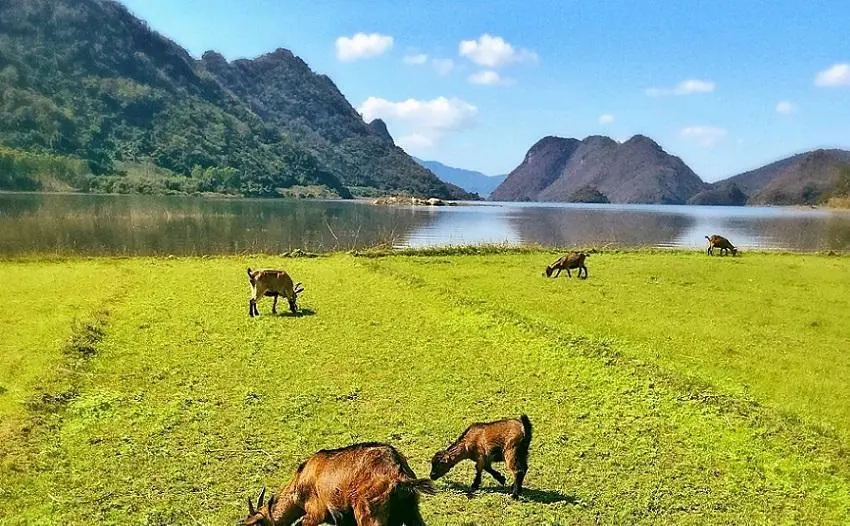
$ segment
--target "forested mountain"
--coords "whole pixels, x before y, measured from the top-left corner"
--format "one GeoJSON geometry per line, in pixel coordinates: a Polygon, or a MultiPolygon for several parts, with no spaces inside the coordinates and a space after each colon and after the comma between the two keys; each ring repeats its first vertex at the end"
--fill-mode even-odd
{"type": "Polygon", "coordinates": [[[281,189],[318,188],[323,192],[348,198],[352,189],[365,194],[399,192],[446,198],[465,198],[468,194],[439,180],[395,146],[382,123],[366,124],[327,77],[314,74],[305,63],[284,49],[259,58],[228,63],[212,51],[197,61],[178,45],[154,31],[119,3],[107,0],[0,0],[0,147],[0,165],[7,168],[0,177],[0,187],[26,189],[63,184],[83,190],[161,192],[211,191],[249,195],[278,195],[281,189]]]}
{"type": "Polygon", "coordinates": [[[850,151],[836,149],[826,150],[821,149],[795,155],[767,165],[729,178],[715,183],[707,190],[693,197],[691,203],[696,204],[733,205],[744,204],[767,205],[794,205],[823,203],[831,197],[846,196],[850,188],[846,188],[848,175],[850,171],[850,151]]]}

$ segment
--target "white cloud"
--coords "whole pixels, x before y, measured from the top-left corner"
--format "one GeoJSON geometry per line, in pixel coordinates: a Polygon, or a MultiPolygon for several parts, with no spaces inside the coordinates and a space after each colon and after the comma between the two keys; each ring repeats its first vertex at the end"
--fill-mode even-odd
{"type": "Polygon", "coordinates": [[[615,119],[613,115],[609,114],[603,114],[598,119],[599,123],[605,125],[613,123],[615,119]]]}
{"type": "Polygon", "coordinates": [[[711,147],[724,138],[728,134],[726,129],[708,126],[692,126],[681,129],[679,134],[686,139],[694,142],[703,147],[711,147]]]}
{"type": "Polygon", "coordinates": [[[467,58],[478,65],[490,68],[498,68],[511,63],[530,62],[535,62],[538,58],[537,54],[527,49],[517,49],[500,37],[484,33],[478,40],[464,40],[459,43],[459,54],[467,58]]]}
{"type": "Polygon", "coordinates": [[[436,139],[417,133],[412,133],[414,134],[407,135],[400,138],[395,142],[406,151],[419,151],[426,150],[433,147],[436,139]]]}
{"type": "Polygon", "coordinates": [[[439,75],[444,76],[449,75],[454,69],[455,65],[453,59],[441,59],[435,58],[431,60],[431,64],[435,70],[439,75]]]}
{"type": "Polygon", "coordinates": [[[783,115],[789,115],[795,112],[796,108],[794,104],[789,101],[785,100],[779,102],[776,107],[776,112],[783,115]]]}
{"type": "Polygon", "coordinates": [[[818,73],[815,79],[815,86],[827,87],[850,86],[850,63],[844,63],[842,64],[836,64],[829,68],[818,73]]]}
{"type": "Polygon", "coordinates": [[[366,122],[379,118],[383,119],[394,132],[400,136],[398,142],[404,149],[420,150],[432,147],[446,133],[462,131],[474,125],[478,110],[476,107],[460,99],[441,97],[429,100],[408,99],[404,101],[396,102],[376,97],[370,97],[357,108],[366,122]]]}
{"type": "Polygon", "coordinates": [[[428,55],[423,53],[418,54],[406,55],[403,58],[403,63],[411,65],[420,65],[425,64],[428,60],[428,55]]]}
{"type": "Polygon", "coordinates": [[[484,70],[474,73],[468,77],[468,81],[473,84],[484,85],[509,85],[514,83],[513,79],[502,77],[498,72],[491,70],[484,70]]]}
{"type": "Polygon", "coordinates": [[[393,37],[376,33],[368,34],[362,33],[358,33],[349,38],[344,36],[337,38],[336,43],[337,58],[341,61],[348,62],[378,56],[391,48],[393,44],[393,37]]]}
{"type": "Polygon", "coordinates": [[[671,88],[650,88],[644,91],[648,96],[678,95],[685,95],[705,93],[710,93],[714,91],[716,86],[713,81],[694,79],[690,79],[681,82],[671,88]]]}

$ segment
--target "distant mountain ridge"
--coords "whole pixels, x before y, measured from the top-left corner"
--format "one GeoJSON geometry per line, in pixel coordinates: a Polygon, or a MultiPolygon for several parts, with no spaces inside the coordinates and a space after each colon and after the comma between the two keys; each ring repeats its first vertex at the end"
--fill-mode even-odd
{"type": "Polygon", "coordinates": [[[507,176],[505,175],[489,176],[480,172],[448,166],[437,161],[428,161],[413,157],[414,160],[437,175],[443,181],[457,186],[469,192],[477,194],[483,198],[487,198],[497,186],[503,182],[507,176]]]}
{"type": "Polygon", "coordinates": [[[668,154],[653,140],[642,135],[637,135],[622,143],[605,136],[591,136],[582,140],[549,136],[542,139],[530,148],[522,162],[490,196],[491,200],[518,201],[575,201],[592,200],[596,202],[682,204],[707,186],[680,158],[668,154]]]}
{"type": "Polygon", "coordinates": [[[850,151],[835,149],[820,149],[794,155],[753,170],[745,172],[712,184],[704,191],[692,197],[689,203],[694,204],[731,205],[745,204],[785,206],[789,205],[816,204],[826,201],[836,191],[843,170],[850,170],[850,151]]]}
{"type": "Polygon", "coordinates": [[[366,123],[327,76],[316,74],[289,50],[280,49],[254,59],[229,62],[216,52],[207,52],[197,61],[185,49],[154,31],[121,4],[111,0],[16,0],[0,2],[0,146],[8,146],[13,166],[26,165],[28,155],[51,154],[88,162],[89,174],[56,172],[74,187],[102,191],[122,191],[134,185],[137,191],[156,193],[161,190],[206,191],[270,196],[291,187],[320,187],[345,198],[352,194],[399,193],[448,199],[472,197],[467,192],[441,181],[395,145],[382,122],[366,123]],[[144,170],[145,176],[127,178],[125,166],[154,165],[158,170],[144,170]],[[168,173],[166,184],[148,173],[168,173]]]}

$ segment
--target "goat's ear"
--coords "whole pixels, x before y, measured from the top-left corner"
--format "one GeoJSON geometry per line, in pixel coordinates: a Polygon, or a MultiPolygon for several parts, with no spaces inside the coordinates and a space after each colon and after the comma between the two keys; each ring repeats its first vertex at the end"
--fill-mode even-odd
{"type": "Polygon", "coordinates": [[[275,501],[275,495],[271,495],[269,498],[267,505],[269,515],[271,516],[272,511],[275,501]]]}

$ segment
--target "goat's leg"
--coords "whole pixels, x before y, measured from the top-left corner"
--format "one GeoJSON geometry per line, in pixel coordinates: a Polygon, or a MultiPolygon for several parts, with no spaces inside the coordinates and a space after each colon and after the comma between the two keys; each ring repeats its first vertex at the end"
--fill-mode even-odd
{"type": "MultiPolygon", "coordinates": [[[[325,522],[327,508],[314,499],[307,502],[304,511],[303,518],[300,523],[301,526],[319,526],[325,522]]],[[[286,524],[292,524],[296,521],[285,523],[286,524]]]]}
{"type": "Polygon", "coordinates": [[[526,472],[527,471],[518,471],[514,473],[515,479],[512,488],[512,498],[518,499],[522,490],[522,486],[526,472]]]}
{"type": "Polygon", "coordinates": [[[505,454],[505,463],[514,475],[514,481],[512,487],[512,498],[516,499],[520,495],[524,478],[528,468],[527,457],[527,453],[524,454],[519,452],[515,449],[506,449],[505,454]]]}
{"type": "Polygon", "coordinates": [[[479,459],[476,463],[476,475],[472,484],[470,488],[470,492],[473,492],[479,489],[481,483],[483,468],[484,470],[485,464],[484,459],[479,459]]]}
{"type": "Polygon", "coordinates": [[[277,314],[276,307],[279,295],[277,294],[276,293],[273,297],[273,303],[272,312],[273,314],[277,314]]]}
{"type": "Polygon", "coordinates": [[[562,270],[563,269],[559,267],[557,270],[557,272],[554,277],[557,278],[560,274],[562,270]]]}
{"type": "Polygon", "coordinates": [[[587,269],[585,265],[582,265],[579,269],[579,278],[585,279],[587,279],[587,269]],[[584,277],[582,278],[582,269],[584,272],[584,277]]]}
{"type": "Polygon", "coordinates": [[[415,504],[414,504],[406,511],[406,515],[404,516],[403,523],[406,526],[425,526],[425,523],[420,513],[415,504]]]}
{"type": "Polygon", "coordinates": [[[571,272],[569,267],[567,267],[566,270],[568,277],[569,278],[571,279],[571,272]]]}
{"type": "Polygon", "coordinates": [[[505,476],[490,466],[483,468],[501,485],[505,485],[506,481],[505,476]]]}
{"type": "Polygon", "coordinates": [[[388,523],[387,510],[383,509],[376,510],[372,510],[368,502],[360,501],[353,506],[354,516],[357,526],[387,526],[388,523]]]}
{"type": "Polygon", "coordinates": [[[255,300],[251,299],[249,301],[249,315],[250,317],[254,317],[254,307],[255,309],[254,301],[255,300]]]}

